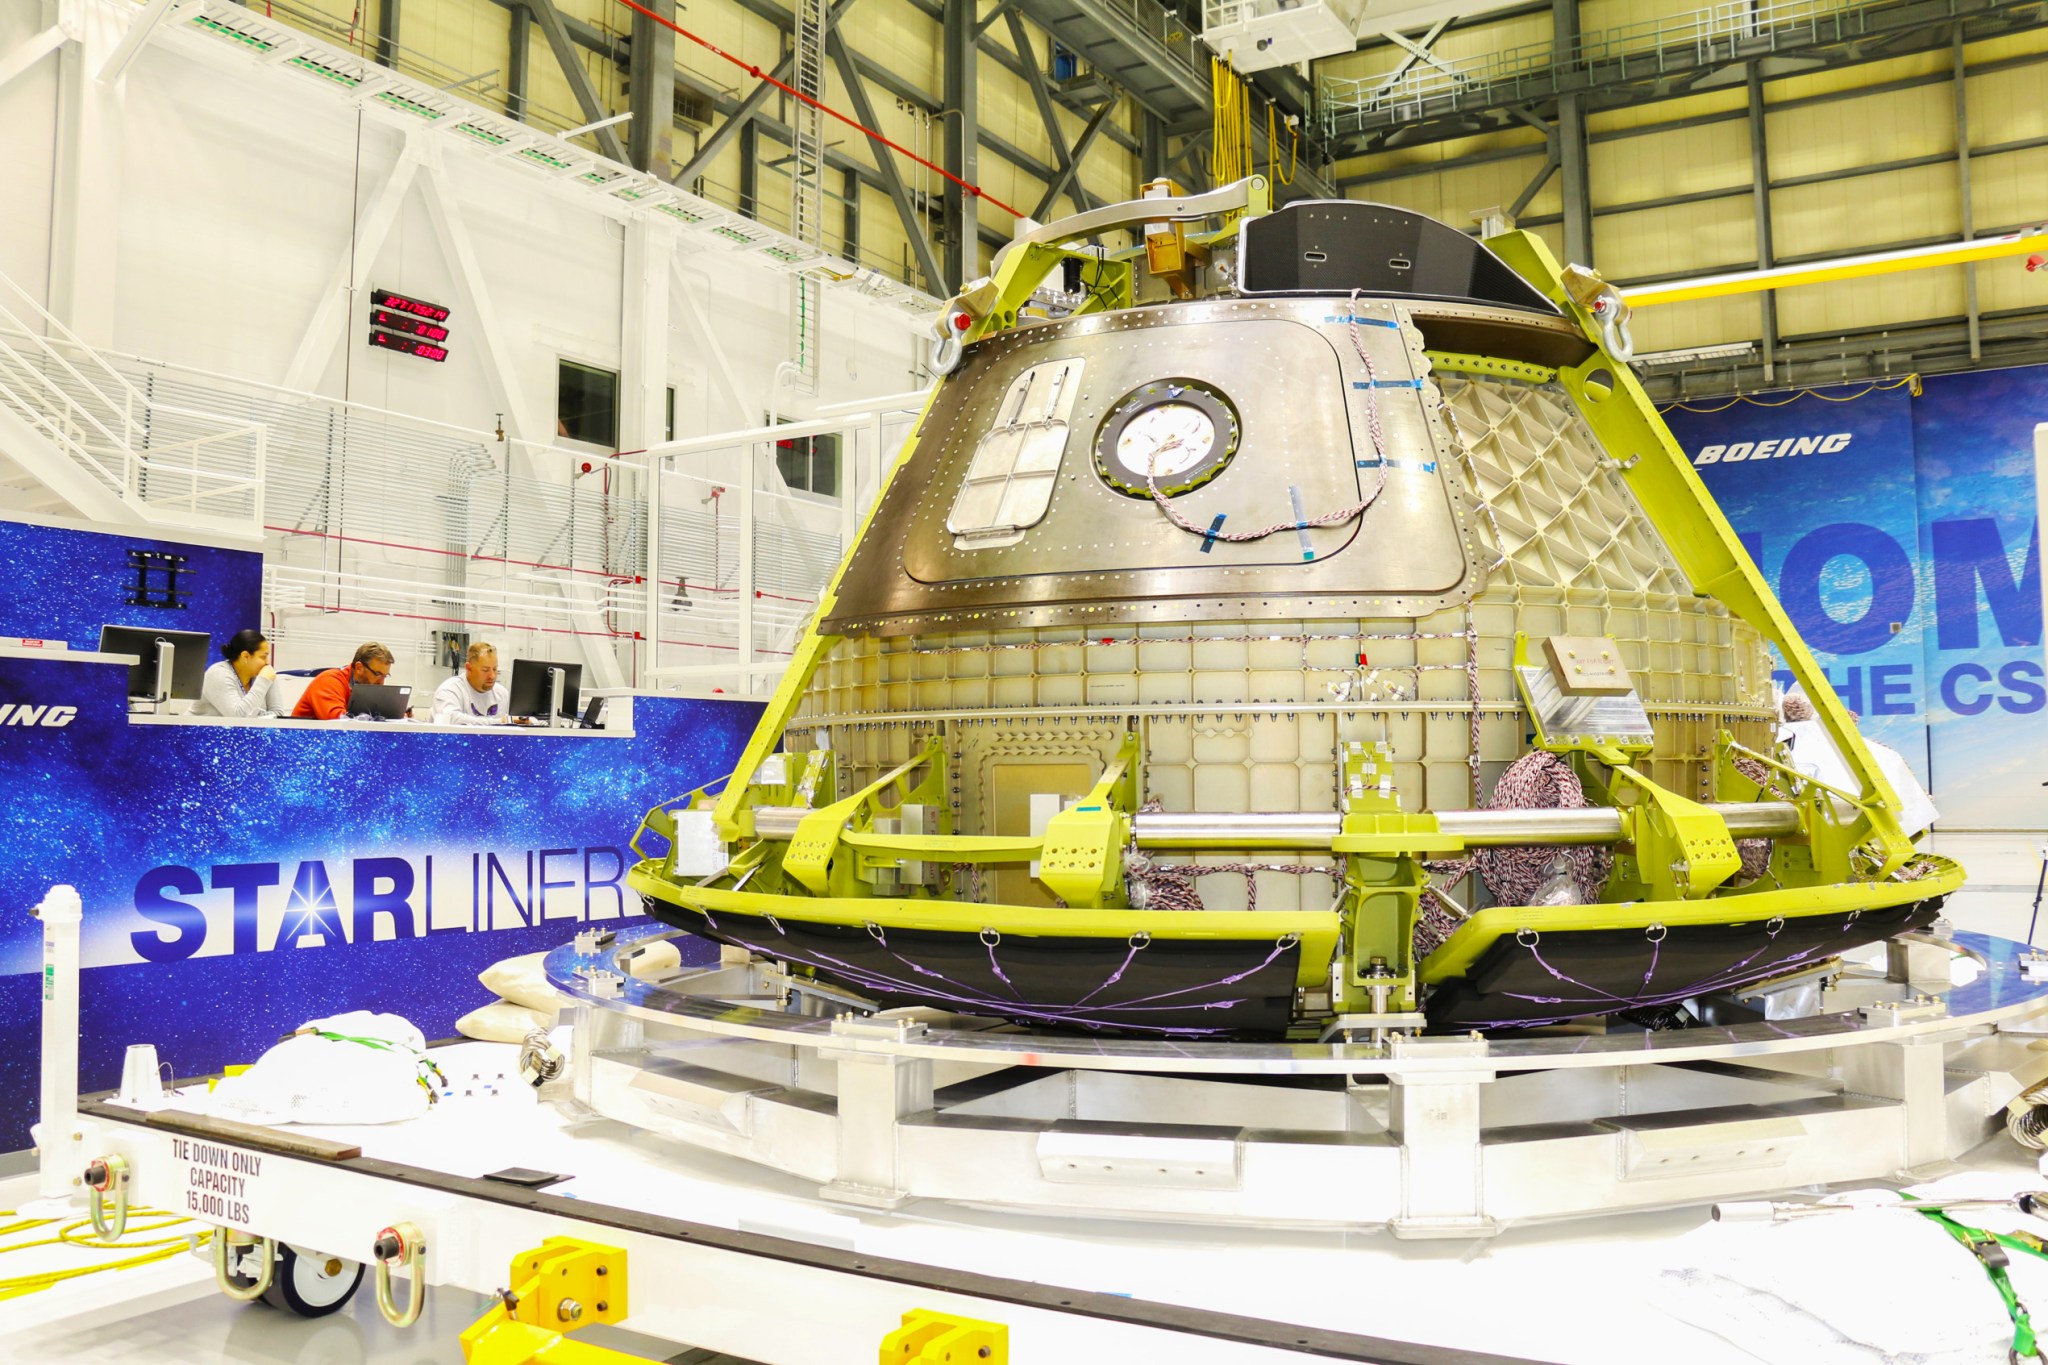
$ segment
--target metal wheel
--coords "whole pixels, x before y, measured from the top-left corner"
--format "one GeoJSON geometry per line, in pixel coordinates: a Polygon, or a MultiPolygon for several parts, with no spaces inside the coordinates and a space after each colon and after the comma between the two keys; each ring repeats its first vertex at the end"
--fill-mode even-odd
{"type": "MultiPolygon", "coordinates": [[[[364,1273],[364,1264],[279,1242],[278,1259],[270,1286],[260,1300],[272,1307],[306,1318],[319,1318],[341,1309],[360,1287],[364,1273]]],[[[249,1284],[249,1278],[236,1272],[231,1278],[249,1284]]]]}

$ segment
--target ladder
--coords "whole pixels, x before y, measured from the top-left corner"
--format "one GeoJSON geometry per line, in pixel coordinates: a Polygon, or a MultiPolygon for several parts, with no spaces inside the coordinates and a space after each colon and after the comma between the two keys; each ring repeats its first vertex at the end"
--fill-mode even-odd
{"type": "MultiPolygon", "coordinates": [[[[825,213],[823,116],[819,105],[799,100],[791,115],[792,141],[790,235],[806,246],[822,249],[825,213]]],[[[794,44],[793,87],[810,100],[822,100],[829,14],[826,0],[795,0],[793,34],[794,44]]],[[[801,272],[794,277],[791,344],[796,388],[812,396],[818,392],[821,282],[801,272]]]]}

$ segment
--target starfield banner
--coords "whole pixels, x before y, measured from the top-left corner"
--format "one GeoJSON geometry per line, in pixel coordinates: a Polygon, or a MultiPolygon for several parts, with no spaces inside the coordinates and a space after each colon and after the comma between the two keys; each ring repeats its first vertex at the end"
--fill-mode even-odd
{"type": "MultiPolygon", "coordinates": [[[[401,1013],[431,1037],[449,1037],[458,1016],[491,1001],[475,974],[495,960],[565,943],[584,925],[617,923],[640,912],[624,882],[633,831],[646,808],[728,773],[761,711],[758,703],[635,697],[631,736],[484,730],[462,734],[363,724],[261,726],[135,723],[126,715],[124,668],[57,657],[0,658],[0,776],[12,798],[0,878],[0,1031],[15,1039],[36,1037],[41,927],[27,914],[54,883],[71,883],[84,898],[81,1081],[86,1089],[113,1085],[127,1044],[153,1041],[179,1074],[201,1074],[253,1058],[305,1019],[356,1007],[401,1013]]],[[[0,1152],[25,1146],[36,1090],[34,1048],[0,1049],[0,1152]]]]}
{"type": "Polygon", "coordinates": [[[1669,410],[1665,419],[1834,685],[1869,734],[1899,750],[1929,785],[1948,830],[2038,829],[2048,824],[2041,757],[2048,734],[2034,484],[2034,427],[2048,420],[2048,368],[1928,378],[1916,398],[1905,385],[1881,389],[1858,385],[1669,410]]]}
{"type": "Polygon", "coordinates": [[[24,637],[67,642],[73,649],[96,650],[103,624],[208,633],[211,641],[209,660],[234,632],[261,624],[262,554],[253,550],[235,550],[101,530],[62,527],[0,518],[0,561],[8,570],[0,579],[0,637],[24,637]]]}

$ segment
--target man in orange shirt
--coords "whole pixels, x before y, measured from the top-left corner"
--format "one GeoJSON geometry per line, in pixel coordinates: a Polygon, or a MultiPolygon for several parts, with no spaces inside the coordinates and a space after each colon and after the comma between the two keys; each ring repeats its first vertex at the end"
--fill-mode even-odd
{"type": "Polygon", "coordinates": [[[347,717],[352,687],[356,684],[386,684],[395,658],[389,648],[371,641],[362,645],[356,650],[350,666],[333,668],[318,674],[307,687],[290,714],[295,718],[339,719],[347,717]]]}

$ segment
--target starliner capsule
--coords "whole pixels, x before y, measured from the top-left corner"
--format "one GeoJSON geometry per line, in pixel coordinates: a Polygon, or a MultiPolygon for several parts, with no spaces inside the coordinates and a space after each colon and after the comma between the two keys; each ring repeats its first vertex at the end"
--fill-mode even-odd
{"type": "Polygon", "coordinates": [[[1160,181],[1141,198],[1022,233],[942,314],[931,398],[731,778],[649,812],[629,879],[659,919],[784,965],[793,980],[874,1009],[919,1006],[1026,1027],[1181,1039],[1368,1036],[1447,1028],[1509,1029],[1590,1017],[1667,1021],[1714,992],[1799,971],[1931,920],[1962,869],[1914,848],[1902,800],[1628,368],[1628,309],[1616,290],[1517,231],[1479,241],[1411,211],[1360,202],[1298,202],[1270,212],[1259,178],[1194,197],[1160,181]],[[1813,717],[1786,728],[1771,684],[1771,649],[1797,677],[1813,717]],[[1088,244],[1112,228],[1133,233],[1127,251],[1088,244]]]}

